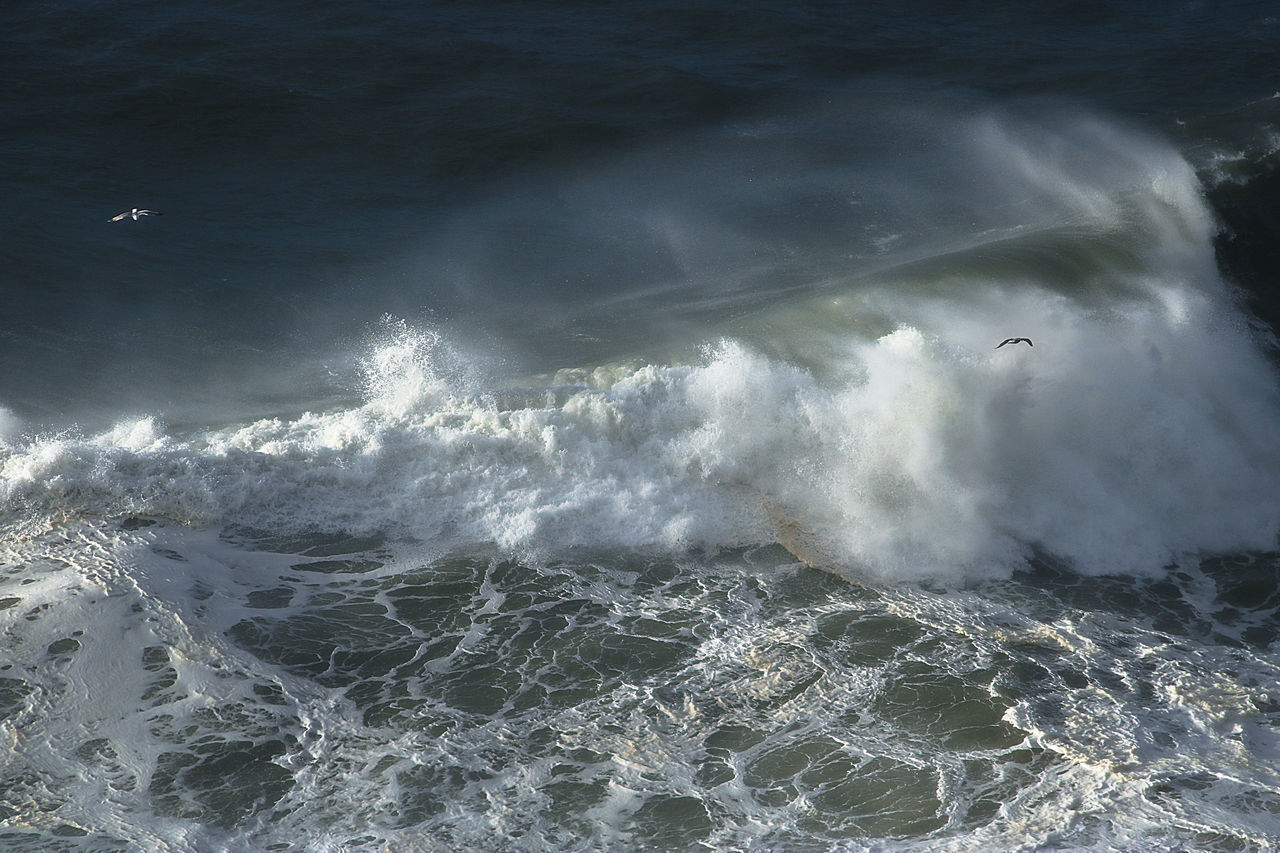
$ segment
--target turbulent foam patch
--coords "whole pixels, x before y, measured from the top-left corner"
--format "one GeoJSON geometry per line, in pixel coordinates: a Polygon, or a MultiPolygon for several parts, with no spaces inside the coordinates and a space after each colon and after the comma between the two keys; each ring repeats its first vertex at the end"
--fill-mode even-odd
{"type": "Polygon", "coordinates": [[[22,564],[10,542],[0,563],[0,619],[12,653],[0,669],[0,733],[9,745],[0,773],[1,840],[14,849],[46,849],[59,838],[87,849],[248,849],[300,842],[310,850],[433,847],[744,847],[907,850],[1123,846],[1263,847],[1274,833],[1276,666],[1265,642],[1227,640],[1229,606],[1254,610],[1257,622],[1274,626],[1275,606],[1243,590],[1233,566],[1181,571],[1168,580],[1083,579],[1047,565],[982,589],[932,591],[911,585],[862,586],[798,566],[776,547],[681,559],[647,558],[527,565],[489,556],[412,559],[402,545],[330,536],[198,531],[134,518],[119,526],[73,522],[41,537],[45,564],[22,564]]]}

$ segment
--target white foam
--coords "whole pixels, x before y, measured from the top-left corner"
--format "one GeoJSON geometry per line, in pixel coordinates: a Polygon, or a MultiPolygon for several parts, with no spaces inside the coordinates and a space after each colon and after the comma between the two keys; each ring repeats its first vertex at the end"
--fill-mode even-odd
{"type": "MultiPolygon", "coordinates": [[[[1280,465],[1267,437],[1280,427],[1280,409],[1270,371],[1248,343],[1197,313],[1195,323],[1159,305],[1131,310],[1106,322],[1031,298],[1059,316],[1033,349],[972,352],[911,326],[847,348],[846,380],[832,384],[729,340],[712,347],[696,366],[644,366],[601,390],[585,386],[528,392],[518,406],[456,392],[411,358],[400,385],[387,378],[364,407],[284,421],[267,420],[185,441],[163,435],[150,419],[87,438],[43,438],[8,448],[2,466],[5,496],[52,512],[161,515],[192,524],[239,522],[282,532],[311,528],[401,532],[492,542],[516,551],[550,552],[577,545],[675,550],[769,541],[779,512],[825,539],[845,566],[901,576],[1007,569],[1032,544],[1074,561],[1085,571],[1150,572],[1187,551],[1270,547],[1274,542],[1280,465]]],[[[1012,301],[1013,314],[1033,312],[1023,299],[1012,301]]],[[[419,345],[413,331],[397,348],[419,345]]]]}
{"type": "Polygon", "coordinates": [[[1038,546],[1088,572],[1154,573],[1183,553],[1275,547],[1280,516],[1280,401],[1274,372],[1256,347],[1214,266],[1211,222],[1190,167],[1169,147],[1104,122],[1075,118],[1042,124],[986,118],[957,126],[957,144],[934,167],[943,173],[962,160],[981,178],[932,203],[910,188],[901,206],[920,215],[982,210],[984,230],[966,235],[952,226],[934,263],[828,285],[721,336],[688,364],[670,360],[579,372],[595,378],[520,388],[495,386],[446,328],[386,320],[360,365],[364,404],[179,437],[153,419],[130,420],[98,435],[22,437],[0,422],[0,495],[36,516],[152,514],[193,525],[241,523],[281,532],[312,529],[401,532],[447,546],[481,541],[522,553],[549,554],[577,546],[677,551],[803,538],[830,568],[898,576],[956,577],[1005,572],[1038,546]],[[1036,345],[992,349],[1009,334],[1030,336],[1036,345]],[[1019,228],[1002,228],[1012,210],[1019,228]]]}

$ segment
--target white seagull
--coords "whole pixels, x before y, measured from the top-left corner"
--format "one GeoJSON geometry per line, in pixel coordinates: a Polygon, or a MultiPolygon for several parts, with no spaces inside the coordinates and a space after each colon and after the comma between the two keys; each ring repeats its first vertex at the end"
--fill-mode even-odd
{"type": "Polygon", "coordinates": [[[1034,346],[1030,338],[1020,337],[1006,339],[996,346],[996,350],[1007,344],[1013,344],[1024,343],[1024,342],[1030,346],[1034,346]]]}
{"type": "Polygon", "coordinates": [[[114,222],[119,221],[127,218],[131,218],[136,221],[142,216],[153,215],[162,215],[160,212],[146,209],[133,208],[132,210],[116,215],[107,221],[114,222]]]}

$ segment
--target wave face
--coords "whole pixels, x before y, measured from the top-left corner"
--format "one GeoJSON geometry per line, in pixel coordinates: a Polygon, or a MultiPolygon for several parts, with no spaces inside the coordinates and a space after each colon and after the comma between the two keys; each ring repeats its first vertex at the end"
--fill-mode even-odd
{"type": "MultiPolygon", "coordinates": [[[[1265,133],[1235,162],[1067,104],[930,94],[882,81],[879,90],[685,128],[616,155],[498,177],[359,272],[359,288],[326,282],[245,297],[244,320],[200,306],[209,325],[187,340],[180,322],[145,339],[115,401],[90,371],[33,403],[0,409],[0,846],[17,850],[781,849],[810,850],[1270,849],[1280,840],[1277,552],[1280,524],[1280,394],[1270,339],[1240,226],[1228,233],[1208,202],[1272,179],[1265,133]],[[84,393],[77,426],[48,426],[41,408],[84,393]],[[290,302],[291,334],[252,310],[276,299],[290,302]]],[[[88,332],[48,351],[93,363],[97,340],[88,332]]],[[[321,249],[323,233],[289,249],[321,249]]]]}
{"type": "MultiPolygon", "coordinates": [[[[597,298],[572,321],[586,327],[622,316],[667,342],[697,314],[707,342],[685,360],[631,358],[519,384],[498,384],[450,328],[386,319],[357,366],[364,401],[334,410],[174,435],[148,417],[93,435],[10,440],[4,457],[5,495],[38,516],[137,515],[201,524],[235,524],[292,534],[316,530],[414,535],[447,550],[485,542],[539,560],[574,547],[680,552],[774,542],[779,526],[802,532],[818,564],[887,578],[1004,576],[1038,548],[1086,573],[1153,574],[1185,555],[1274,547],[1280,508],[1280,457],[1272,442],[1280,417],[1274,373],[1214,263],[1214,227],[1192,168],[1168,146],[1094,119],[1058,116],[1035,121],[992,114],[937,129],[907,165],[907,177],[891,183],[881,162],[858,165],[846,174],[807,163],[769,179],[768,205],[782,205],[815,185],[855,210],[836,225],[865,232],[849,242],[862,264],[806,245],[802,260],[776,258],[750,293],[732,292],[706,272],[733,264],[720,257],[689,265],[694,285],[679,297],[715,308],[673,307],[667,297],[597,298]],[[939,225],[921,237],[903,236],[898,226],[927,217],[939,225]],[[802,263],[817,280],[794,286],[802,263]],[[996,348],[1014,334],[1033,343],[996,348]]],[[[680,237],[695,242],[721,225],[707,207],[762,220],[765,200],[735,197],[709,201],[680,237]]],[[[612,187],[644,171],[628,164],[612,187]]]]}

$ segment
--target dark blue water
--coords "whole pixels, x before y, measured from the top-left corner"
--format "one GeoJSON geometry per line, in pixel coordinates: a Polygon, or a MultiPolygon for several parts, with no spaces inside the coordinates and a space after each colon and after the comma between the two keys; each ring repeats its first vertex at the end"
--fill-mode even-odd
{"type": "Polygon", "coordinates": [[[1277,620],[1280,395],[1273,344],[1280,319],[1280,12],[1271,3],[847,4],[50,2],[23,2],[0,13],[0,293],[0,848],[34,850],[704,850],[1271,849],[1280,842],[1277,620]],[[136,206],[162,215],[108,222],[136,206]]]}
{"type": "MultiPolygon", "coordinates": [[[[12,201],[4,233],[6,363],[0,399],[38,422],[107,416],[118,407],[190,406],[190,392],[281,367],[275,351],[292,363],[337,340],[340,349],[383,314],[467,316],[473,330],[508,327],[542,299],[589,300],[600,290],[629,288],[631,269],[574,283],[576,236],[539,220],[583,163],[611,160],[647,144],[678,158],[700,145],[697,134],[821,105],[838,114],[880,110],[885,100],[929,111],[979,99],[1051,98],[1139,122],[1192,151],[1239,152],[1256,167],[1270,149],[1249,148],[1272,131],[1274,105],[1248,106],[1272,94],[1277,23],[1267,4],[1114,6],[1082,3],[1044,9],[992,4],[898,4],[894,9],[633,5],[620,9],[553,4],[382,4],[366,9],[316,3],[283,10],[141,4],[21,4],[11,12],[4,49],[3,182],[12,201]],[[526,223],[482,250],[502,280],[448,270],[454,247],[436,243],[481,198],[525,206],[526,223]],[[159,208],[166,219],[100,228],[111,214],[135,206],[159,208]],[[429,264],[400,262],[425,243],[431,246],[429,264]],[[508,199],[509,187],[543,177],[547,183],[508,199]]],[[[650,165],[663,177],[661,152],[650,165]]]]}

